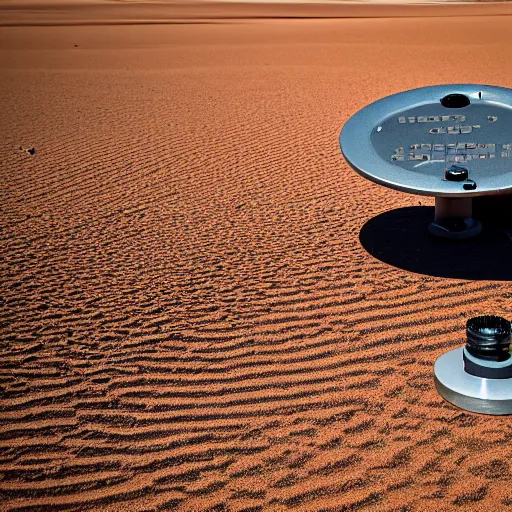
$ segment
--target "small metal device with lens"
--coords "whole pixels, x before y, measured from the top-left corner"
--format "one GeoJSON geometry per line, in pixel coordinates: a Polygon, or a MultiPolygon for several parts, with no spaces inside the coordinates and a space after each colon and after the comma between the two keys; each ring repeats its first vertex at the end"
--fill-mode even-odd
{"type": "Polygon", "coordinates": [[[512,414],[512,357],[510,353],[511,331],[511,323],[502,317],[489,315],[472,318],[466,322],[466,346],[448,352],[439,357],[434,366],[434,379],[437,390],[444,399],[463,409],[474,412],[495,415],[503,415],[512,414]]]}

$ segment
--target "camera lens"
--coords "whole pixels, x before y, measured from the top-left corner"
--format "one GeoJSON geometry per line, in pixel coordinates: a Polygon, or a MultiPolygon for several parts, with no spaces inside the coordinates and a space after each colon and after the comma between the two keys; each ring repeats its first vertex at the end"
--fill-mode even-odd
{"type": "Polygon", "coordinates": [[[470,354],[478,358],[483,359],[497,361],[503,361],[509,358],[509,352],[511,332],[511,326],[509,321],[499,316],[488,315],[471,318],[467,321],[466,328],[467,341],[466,348],[470,354]]]}

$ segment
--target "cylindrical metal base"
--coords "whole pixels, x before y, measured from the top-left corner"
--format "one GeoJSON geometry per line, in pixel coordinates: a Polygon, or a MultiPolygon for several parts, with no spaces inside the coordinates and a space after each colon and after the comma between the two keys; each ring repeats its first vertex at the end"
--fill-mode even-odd
{"type": "Polygon", "coordinates": [[[439,221],[448,218],[466,218],[472,216],[472,198],[461,198],[435,197],[435,221],[439,221]]]}
{"type": "Polygon", "coordinates": [[[456,198],[436,197],[435,202],[435,216],[434,220],[429,226],[429,232],[435,236],[452,239],[464,239],[476,236],[481,233],[482,227],[480,222],[472,218],[472,198],[456,198]]]}
{"type": "Polygon", "coordinates": [[[437,390],[444,399],[457,406],[468,411],[492,415],[505,415],[512,414],[512,379],[488,379],[474,376],[464,372],[463,352],[464,348],[462,347],[446,353],[439,357],[434,366],[434,379],[437,390]]]}

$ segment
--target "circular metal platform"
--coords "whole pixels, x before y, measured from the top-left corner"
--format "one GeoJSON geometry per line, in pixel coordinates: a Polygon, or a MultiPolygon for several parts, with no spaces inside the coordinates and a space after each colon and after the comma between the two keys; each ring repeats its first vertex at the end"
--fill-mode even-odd
{"type": "Polygon", "coordinates": [[[490,379],[473,376],[464,370],[463,353],[464,347],[450,351],[440,356],[434,366],[434,379],[437,390],[444,399],[461,408],[473,412],[494,415],[505,415],[512,414],[512,379],[490,379]]]}
{"type": "Polygon", "coordinates": [[[382,185],[414,194],[435,196],[445,198],[468,198],[481,195],[512,193],[512,90],[500,87],[465,84],[434,86],[407,91],[384,98],[365,107],[350,118],[342,129],[340,143],[343,155],[352,168],[365,177],[382,185]]]}

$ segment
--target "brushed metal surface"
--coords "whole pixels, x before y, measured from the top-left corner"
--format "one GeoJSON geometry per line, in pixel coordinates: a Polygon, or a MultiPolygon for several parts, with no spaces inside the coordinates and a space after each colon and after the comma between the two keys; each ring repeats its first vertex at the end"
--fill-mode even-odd
{"type": "Polygon", "coordinates": [[[484,414],[499,415],[512,414],[512,379],[487,379],[473,376],[464,371],[463,354],[464,347],[460,347],[444,354],[439,357],[434,366],[434,380],[436,388],[442,397],[451,403],[465,410],[484,414]]]}
{"type": "Polygon", "coordinates": [[[512,89],[474,84],[455,84],[427,87],[408,91],[386,97],[367,106],[352,116],[345,124],[340,135],[340,144],[343,155],[352,168],[367,179],[391,188],[415,194],[445,197],[469,197],[512,193],[512,149],[508,150],[507,145],[512,144],[512,89]],[[462,183],[444,180],[444,171],[452,164],[468,167],[469,177],[477,183],[476,190],[465,190],[462,183]],[[446,108],[441,103],[441,99],[450,94],[465,94],[472,103],[462,108],[446,108]],[[403,150],[404,160],[393,161],[399,148],[403,150]],[[430,133],[432,129],[452,129],[452,133],[430,133]],[[466,131],[471,129],[471,133],[455,133],[456,129],[466,131]],[[456,116],[464,120],[442,120],[456,116]],[[429,160],[409,160],[421,156],[429,160]],[[468,160],[454,162],[455,158],[468,160]],[[440,147],[444,150],[434,150],[440,147]]]}

